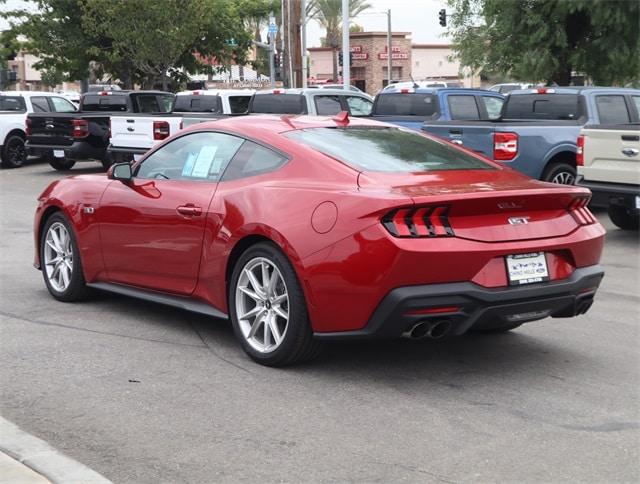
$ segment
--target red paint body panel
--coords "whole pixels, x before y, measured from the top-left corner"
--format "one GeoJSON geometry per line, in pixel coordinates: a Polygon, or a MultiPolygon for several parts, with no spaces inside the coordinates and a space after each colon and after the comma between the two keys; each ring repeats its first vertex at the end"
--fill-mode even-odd
{"type": "MultiPolygon", "coordinates": [[[[396,288],[471,281],[479,287],[509,289],[504,261],[506,255],[545,251],[551,281],[566,279],[577,269],[599,264],[606,231],[597,223],[578,224],[568,208],[574,198],[590,194],[579,187],[545,184],[488,161],[497,169],[448,171],[415,174],[363,173],[283,136],[279,133],[304,127],[336,126],[323,117],[259,116],[225,119],[193,126],[182,133],[209,129],[238,134],[271,146],[287,154],[290,160],[276,172],[236,180],[198,183],[182,181],[135,179],[128,185],[101,175],[77,176],[55,182],[41,194],[34,227],[37,248],[42,224],[50,210],[62,210],[72,223],[78,241],[87,282],[110,282],[196,299],[227,313],[227,287],[230,271],[239,253],[233,251],[254,238],[273,240],[293,264],[305,293],[313,329],[318,333],[362,330],[383,299],[396,288]],[[384,226],[381,219],[394,209],[444,205],[453,236],[395,238],[384,226]]],[[[359,119],[352,124],[377,126],[381,123],[359,119]]],[[[40,265],[37,250],[34,264],[40,265]]]]}

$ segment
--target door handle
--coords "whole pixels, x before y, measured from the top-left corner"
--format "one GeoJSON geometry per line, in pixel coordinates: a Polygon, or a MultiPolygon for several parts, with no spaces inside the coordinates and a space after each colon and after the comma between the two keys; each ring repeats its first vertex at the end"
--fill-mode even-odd
{"type": "Polygon", "coordinates": [[[629,157],[637,156],[640,152],[638,149],[632,148],[624,148],[621,150],[622,154],[623,154],[629,157]]]}
{"type": "Polygon", "coordinates": [[[202,214],[202,208],[200,207],[196,207],[196,206],[192,204],[188,204],[183,206],[178,206],[177,209],[178,213],[185,216],[198,216],[202,214]]]}

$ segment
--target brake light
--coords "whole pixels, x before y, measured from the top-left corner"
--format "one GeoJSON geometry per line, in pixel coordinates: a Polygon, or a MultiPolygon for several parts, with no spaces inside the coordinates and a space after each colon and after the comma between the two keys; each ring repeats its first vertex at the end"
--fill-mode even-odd
{"type": "Polygon", "coordinates": [[[579,135],[577,139],[577,145],[576,162],[578,166],[584,166],[584,135],[579,135]]]}
{"type": "Polygon", "coordinates": [[[101,96],[105,96],[112,95],[112,92],[108,91],[101,91],[100,94],[101,96]]]}
{"type": "Polygon", "coordinates": [[[280,90],[276,89],[277,90],[273,90],[273,94],[280,94],[281,92],[280,90]]]}
{"type": "Polygon", "coordinates": [[[587,207],[591,197],[588,195],[581,195],[575,197],[569,204],[567,209],[578,225],[588,225],[596,223],[597,220],[587,207]]]}
{"type": "Polygon", "coordinates": [[[170,127],[168,122],[164,121],[153,121],[153,140],[157,141],[166,139],[170,134],[170,127]]]}
{"type": "Polygon", "coordinates": [[[518,135],[515,133],[507,132],[503,133],[497,131],[494,135],[494,160],[503,161],[508,161],[514,159],[518,152],[518,135]]]}
{"type": "Polygon", "coordinates": [[[405,94],[412,92],[407,88],[402,88],[400,91],[400,93],[405,94]]]}
{"type": "Polygon", "coordinates": [[[25,120],[25,132],[26,136],[30,136],[31,135],[30,128],[30,121],[27,117],[25,120]]]}
{"type": "Polygon", "coordinates": [[[415,208],[397,209],[389,213],[382,218],[382,223],[389,233],[395,237],[402,238],[416,238],[449,237],[454,236],[454,232],[449,223],[447,216],[449,206],[428,206],[415,208]]]}
{"type": "Polygon", "coordinates": [[[539,94],[551,94],[555,93],[555,89],[543,88],[539,88],[535,90],[539,94]]]}
{"type": "Polygon", "coordinates": [[[72,123],[73,129],[73,138],[86,138],[89,134],[89,124],[87,120],[81,119],[74,119],[72,123]]]}

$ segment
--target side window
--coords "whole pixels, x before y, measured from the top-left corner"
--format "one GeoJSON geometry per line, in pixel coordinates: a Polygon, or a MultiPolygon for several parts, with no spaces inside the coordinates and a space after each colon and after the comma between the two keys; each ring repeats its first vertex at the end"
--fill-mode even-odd
{"type": "Polygon", "coordinates": [[[168,180],[217,182],[232,158],[243,144],[244,139],[227,134],[211,132],[199,132],[185,135],[176,139],[154,152],[138,166],[135,175],[139,178],[154,178],[168,180]]]}
{"type": "Polygon", "coordinates": [[[631,120],[626,106],[624,97],[621,95],[601,95],[595,97],[597,111],[601,124],[610,124],[629,123],[631,120]]]}
{"type": "Polygon", "coordinates": [[[50,99],[53,106],[53,111],[58,112],[70,112],[78,110],[75,105],[67,99],[59,97],[51,97],[50,99]]]}
{"type": "Polygon", "coordinates": [[[633,95],[632,98],[633,101],[636,109],[636,114],[639,119],[640,117],[640,96],[633,95]]]}
{"type": "Polygon", "coordinates": [[[334,115],[340,113],[342,110],[341,104],[339,96],[331,95],[324,95],[320,96],[314,96],[314,102],[317,115],[334,115]]]}
{"type": "Polygon", "coordinates": [[[373,102],[368,99],[358,96],[346,96],[346,100],[350,113],[355,116],[366,116],[371,114],[373,105],[373,102]]]}
{"type": "Polygon", "coordinates": [[[31,97],[31,102],[33,107],[33,111],[36,112],[50,112],[50,110],[46,97],[40,96],[33,96],[35,97],[31,97]]]}
{"type": "Polygon", "coordinates": [[[464,95],[452,95],[448,96],[448,100],[451,113],[451,119],[454,120],[464,119],[469,120],[475,120],[480,119],[480,113],[474,96],[464,95]]]}
{"type": "Polygon", "coordinates": [[[482,96],[481,98],[484,103],[487,112],[490,119],[495,119],[499,117],[504,103],[504,99],[499,98],[490,96],[482,96]]]}
{"type": "Polygon", "coordinates": [[[275,171],[285,164],[289,160],[286,156],[251,141],[246,141],[233,159],[224,173],[221,181],[226,181],[255,176],[275,171]]]}

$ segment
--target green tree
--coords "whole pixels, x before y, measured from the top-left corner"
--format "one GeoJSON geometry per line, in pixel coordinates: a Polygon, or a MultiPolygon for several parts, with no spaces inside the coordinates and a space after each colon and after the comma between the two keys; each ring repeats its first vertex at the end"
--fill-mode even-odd
{"type": "Polygon", "coordinates": [[[580,73],[592,79],[595,84],[604,85],[623,84],[638,77],[640,72],[640,2],[636,0],[448,0],[448,33],[453,41],[454,58],[458,58],[462,67],[466,66],[477,72],[481,71],[511,77],[525,81],[545,81],[569,86],[572,73],[580,73]]]}
{"type": "MultiPolygon", "coordinates": [[[[307,6],[307,17],[316,20],[326,32],[325,41],[325,46],[333,48],[333,78],[337,83],[336,49],[340,47],[342,43],[342,0],[310,0],[307,6]]],[[[365,0],[349,0],[349,20],[350,22],[358,15],[364,11],[373,7],[365,0]]]]}
{"type": "Polygon", "coordinates": [[[228,65],[232,62],[244,63],[252,45],[253,33],[242,25],[246,13],[268,12],[269,2],[265,0],[108,0],[27,0],[34,4],[36,8],[13,10],[2,15],[10,20],[12,35],[23,35],[28,39],[27,50],[40,58],[35,68],[64,71],[70,81],[88,77],[90,66],[99,78],[105,71],[123,82],[127,89],[138,83],[148,87],[160,80],[166,88],[168,82],[167,75],[172,77],[174,82],[185,81],[187,73],[207,72],[213,69],[205,59],[213,59],[216,64],[228,65]],[[232,38],[235,42],[234,47],[229,42],[232,38]]]}

